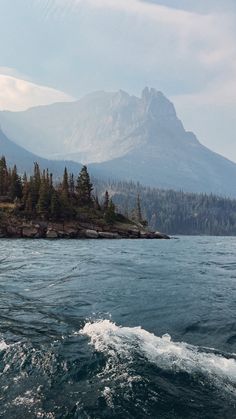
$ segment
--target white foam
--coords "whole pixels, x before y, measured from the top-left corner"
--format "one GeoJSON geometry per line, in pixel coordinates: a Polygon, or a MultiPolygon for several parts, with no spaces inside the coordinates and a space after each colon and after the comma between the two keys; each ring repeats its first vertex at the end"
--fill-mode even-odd
{"type": "Polygon", "coordinates": [[[5,342],[4,340],[0,340],[0,351],[6,350],[8,347],[8,346],[5,342]]]}
{"type": "Polygon", "coordinates": [[[108,406],[112,408],[114,408],[113,399],[113,390],[109,387],[106,386],[103,391],[102,394],[104,397],[108,406]]]}
{"type": "Polygon", "coordinates": [[[17,406],[22,405],[26,406],[30,406],[34,405],[39,402],[39,399],[35,398],[32,391],[26,391],[24,395],[22,396],[17,396],[12,402],[13,405],[17,406]]]}
{"type": "Polygon", "coordinates": [[[174,372],[182,371],[190,374],[199,373],[207,377],[217,385],[224,383],[234,385],[236,384],[236,360],[232,357],[227,358],[215,353],[211,350],[203,349],[184,343],[173,342],[168,334],[158,337],[153,334],[148,332],[140,327],[120,327],[108,320],[104,320],[93,323],[88,322],[80,332],[80,334],[89,336],[91,343],[97,351],[106,353],[111,356],[119,356],[119,359],[124,359],[127,363],[133,357],[135,352],[144,357],[150,362],[154,363],[160,368],[166,370],[171,370],[174,372]]]}

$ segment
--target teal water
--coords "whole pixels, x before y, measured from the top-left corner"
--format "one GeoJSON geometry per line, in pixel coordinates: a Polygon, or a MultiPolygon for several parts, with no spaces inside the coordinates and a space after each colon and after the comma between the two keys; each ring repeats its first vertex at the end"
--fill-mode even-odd
{"type": "Polygon", "coordinates": [[[117,241],[73,240],[49,241],[45,240],[0,240],[0,418],[118,418],[236,418],[236,238],[198,237],[180,237],[179,239],[166,241],[150,240],[121,240],[117,241]]]}

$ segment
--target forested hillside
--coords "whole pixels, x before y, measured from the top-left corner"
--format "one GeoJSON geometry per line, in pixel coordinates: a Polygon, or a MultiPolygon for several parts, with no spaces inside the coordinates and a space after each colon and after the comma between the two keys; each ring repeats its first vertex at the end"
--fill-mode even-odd
{"type": "Polygon", "coordinates": [[[171,190],[154,189],[143,187],[139,184],[122,182],[115,182],[111,181],[107,183],[96,181],[99,196],[107,189],[112,197],[114,202],[120,211],[131,217],[137,206],[137,197],[140,196],[140,199],[143,216],[148,222],[151,228],[166,232],[168,234],[183,234],[230,235],[236,235],[236,200],[220,197],[213,195],[178,192],[171,190]]]}

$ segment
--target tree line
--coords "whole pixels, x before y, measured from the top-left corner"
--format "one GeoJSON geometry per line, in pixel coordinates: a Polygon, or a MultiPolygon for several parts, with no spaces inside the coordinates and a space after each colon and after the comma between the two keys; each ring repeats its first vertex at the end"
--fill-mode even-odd
{"type": "Polygon", "coordinates": [[[46,170],[41,171],[37,162],[34,163],[33,174],[29,176],[25,173],[22,177],[18,173],[15,165],[12,169],[8,167],[4,155],[0,160],[0,201],[14,202],[18,214],[30,217],[39,216],[43,219],[64,220],[74,219],[78,214],[78,210],[83,209],[88,212],[97,212],[101,215],[102,214],[107,222],[113,222],[116,217],[115,205],[106,190],[102,203],[99,201],[98,197],[93,194],[93,186],[86,166],[83,166],[76,179],[73,173],[68,173],[67,168],[65,167],[62,180],[55,184],[53,180],[53,174],[46,170]]]}
{"type": "Polygon", "coordinates": [[[133,212],[133,208],[137,208],[137,196],[140,196],[142,211],[142,217],[147,220],[149,226],[154,230],[159,230],[171,235],[177,234],[195,235],[199,234],[212,235],[236,235],[236,199],[232,199],[211,194],[201,194],[170,190],[164,190],[156,188],[144,187],[138,183],[130,182],[115,181],[111,180],[107,182],[96,180],[96,185],[99,195],[103,194],[104,189],[108,189],[112,192],[112,196],[117,209],[128,217],[132,217],[133,212]]]}

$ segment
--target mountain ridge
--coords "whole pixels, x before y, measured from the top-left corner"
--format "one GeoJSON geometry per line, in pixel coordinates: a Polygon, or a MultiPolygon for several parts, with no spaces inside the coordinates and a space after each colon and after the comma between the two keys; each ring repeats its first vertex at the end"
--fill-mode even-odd
{"type": "Polygon", "coordinates": [[[131,96],[126,91],[110,92],[99,91],[88,94],[81,99],[74,102],[62,102],[49,105],[33,107],[25,111],[16,112],[8,111],[0,111],[0,122],[6,135],[19,145],[42,157],[52,159],[61,157],[84,163],[98,163],[122,156],[143,142],[144,138],[140,138],[139,132],[147,122],[148,118],[162,120],[166,118],[175,122],[178,129],[183,129],[183,125],[177,117],[173,104],[160,92],[146,87],[143,91],[141,97],[131,96]],[[37,142],[32,137],[32,132],[37,134],[37,142]],[[91,114],[95,115],[91,125],[91,114]],[[94,153],[90,146],[95,147],[94,153]]]}
{"type": "Polygon", "coordinates": [[[183,125],[176,113],[174,106],[163,93],[153,88],[146,87],[143,91],[141,97],[132,96],[121,90],[117,92],[108,92],[100,91],[92,93],[75,102],[63,103],[37,107],[21,112],[0,112],[0,123],[9,138],[27,149],[48,159],[57,158],[68,159],[88,164],[94,176],[137,181],[148,186],[187,191],[213,193],[225,196],[236,196],[236,188],[234,180],[236,176],[236,164],[212,151],[200,143],[193,133],[185,130],[183,125]]]}

